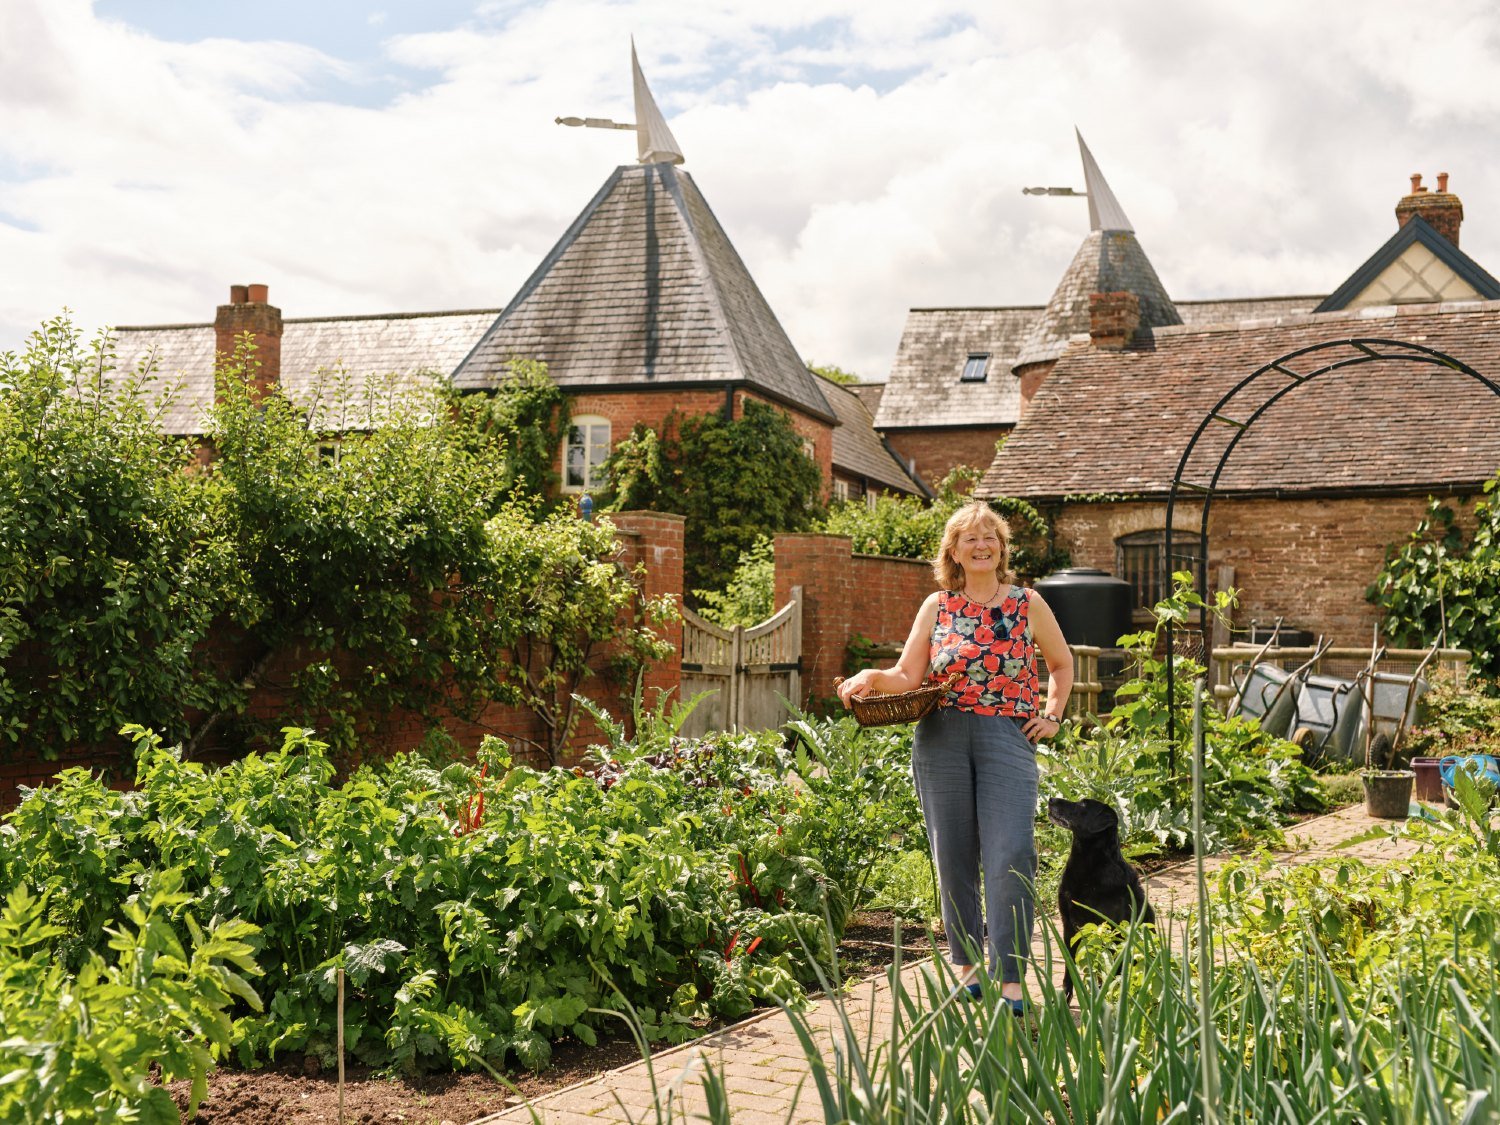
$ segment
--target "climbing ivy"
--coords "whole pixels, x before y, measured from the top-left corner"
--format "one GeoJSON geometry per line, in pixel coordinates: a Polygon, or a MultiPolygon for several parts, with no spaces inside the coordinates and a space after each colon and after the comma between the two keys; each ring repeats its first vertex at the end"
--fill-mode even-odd
{"type": "Polygon", "coordinates": [[[685,587],[695,593],[724,590],[743,554],[762,537],[777,532],[806,530],[821,512],[822,475],[784,411],[753,401],[745,401],[742,417],[731,420],[718,413],[701,416],[669,415],[660,432],[639,425],[617,447],[605,465],[611,485],[601,498],[601,507],[608,512],[641,509],[676,513],[685,516],[685,587]]]}

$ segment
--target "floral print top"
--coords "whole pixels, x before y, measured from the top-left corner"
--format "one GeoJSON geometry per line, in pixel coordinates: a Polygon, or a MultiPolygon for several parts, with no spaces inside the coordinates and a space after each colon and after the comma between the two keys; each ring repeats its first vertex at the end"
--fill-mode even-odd
{"type": "Polygon", "coordinates": [[[1012,585],[1003,599],[989,608],[955,591],[942,591],[930,644],[930,663],[933,678],[941,680],[958,671],[966,678],[945,693],[939,704],[984,715],[1029,716],[1040,711],[1040,687],[1033,640],[1028,617],[1029,589],[1012,585]]]}

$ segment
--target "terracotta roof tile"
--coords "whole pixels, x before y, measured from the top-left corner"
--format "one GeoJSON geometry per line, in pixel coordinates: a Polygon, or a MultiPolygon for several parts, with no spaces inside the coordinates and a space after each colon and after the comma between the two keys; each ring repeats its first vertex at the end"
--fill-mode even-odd
{"type": "MultiPolygon", "coordinates": [[[[1191,435],[1219,399],[1258,368],[1296,349],[1351,338],[1391,338],[1447,353],[1500,383],[1500,302],[1466,302],[1302,315],[1228,328],[1181,327],[1157,332],[1153,347],[1113,353],[1076,345],[1056,363],[1035,406],[1015,430],[977,489],[982,495],[1010,494],[1040,499],[1095,492],[1165,495],[1191,435]]],[[[1224,409],[1242,421],[1278,390],[1291,386],[1240,439],[1218,481],[1221,491],[1424,490],[1481,483],[1500,468],[1500,398],[1474,379],[1427,364],[1381,360],[1330,372],[1299,386],[1272,373],[1261,377],[1224,409]]],[[[1206,484],[1235,427],[1210,422],[1188,468],[1186,477],[1206,484]]],[[[1305,374],[1313,358],[1290,363],[1305,374]]],[[[1344,346],[1338,356],[1363,354],[1344,346]]]]}

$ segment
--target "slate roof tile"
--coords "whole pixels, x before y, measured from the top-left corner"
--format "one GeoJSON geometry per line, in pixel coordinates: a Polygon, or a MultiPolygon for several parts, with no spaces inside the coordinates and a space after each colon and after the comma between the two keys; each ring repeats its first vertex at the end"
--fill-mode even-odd
{"type": "Polygon", "coordinates": [[[455,372],[455,384],[466,391],[490,388],[510,358],[519,356],[544,360],[558,384],[571,390],[683,383],[739,383],[833,422],[836,416],[690,176],[667,163],[618,167],[455,372]]]}

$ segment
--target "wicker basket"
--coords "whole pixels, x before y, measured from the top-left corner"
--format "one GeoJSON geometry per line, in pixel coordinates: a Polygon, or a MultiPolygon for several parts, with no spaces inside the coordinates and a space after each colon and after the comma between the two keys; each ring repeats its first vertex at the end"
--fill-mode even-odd
{"type": "MultiPolygon", "coordinates": [[[[955,673],[945,679],[928,683],[918,688],[899,693],[871,693],[850,698],[851,708],[857,723],[862,727],[875,727],[916,722],[935,709],[943,693],[962,678],[961,673],[955,673]]],[[[842,682],[842,677],[835,680],[835,686],[842,682]]]]}

